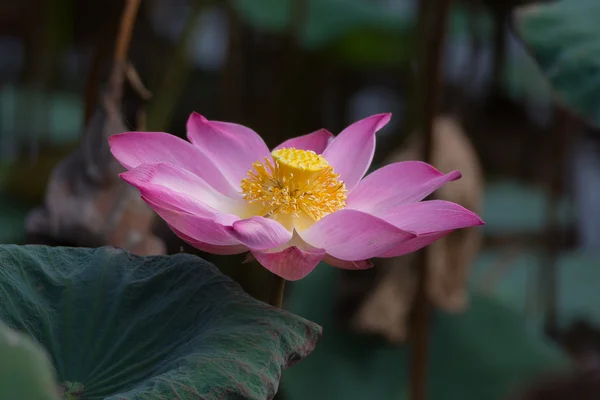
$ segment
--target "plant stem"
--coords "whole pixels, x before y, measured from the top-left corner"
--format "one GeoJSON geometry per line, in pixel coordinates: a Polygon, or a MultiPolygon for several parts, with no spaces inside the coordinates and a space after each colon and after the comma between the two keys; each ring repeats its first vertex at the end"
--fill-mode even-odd
{"type": "Polygon", "coordinates": [[[123,12],[115,49],[114,60],[117,63],[125,63],[127,56],[134,26],[141,0],[127,0],[124,11],[123,12]]]}
{"type": "MultiPolygon", "coordinates": [[[[442,86],[442,65],[445,33],[452,0],[421,0],[419,20],[419,36],[424,40],[420,44],[419,82],[421,86],[421,92],[419,98],[423,140],[423,161],[431,163],[433,145],[432,141],[435,117],[438,111],[442,86]]],[[[412,343],[410,359],[410,400],[426,400],[428,351],[431,310],[427,294],[428,268],[429,251],[426,247],[419,254],[417,290],[412,315],[412,323],[410,332],[412,343]]]]}
{"type": "Polygon", "coordinates": [[[547,223],[545,235],[546,253],[546,262],[542,264],[539,277],[541,285],[542,305],[544,313],[544,329],[551,338],[556,339],[558,334],[558,299],[559,295],[558,286],[558,268],[557,261],[559,253],[564,243],[564,233],[559,221],[558,210],[559,201],[563,191],[563,179],[565,160],[565,154],[567,147],[569,116],[561,106],[555,106],[555,118],[553,130],[550,140],[549,159],[552,167],[548,185],[549,202],[547,210],[547,223]]]}
{"type": "Polygon", "coordinates": [[[118,33],[116,38],[113,63],[113,68],[109,78],[108,89],[109,96],[114,104],[120,104],[122,99],[124,79],[128,52],[137,15],[141,0],[127,0],[122,14],[118,33]]]}
{"type": "Polygon", "coordinates": [[[269,301],[269,304],[276,307],[281,308],[283,303],[285,284],[285,279],[277,275],[273,274],[273,279],[269,301]]]}

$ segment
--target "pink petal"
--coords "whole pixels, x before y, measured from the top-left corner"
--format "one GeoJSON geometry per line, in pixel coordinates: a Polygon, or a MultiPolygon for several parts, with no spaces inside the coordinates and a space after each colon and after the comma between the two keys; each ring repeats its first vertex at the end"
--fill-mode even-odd
{"type": "Polygon", "coordinates": [[[457,204],[441,200],[434,200],[416,203],[401,205],[374,214],[402,229],[416,233],[418,236],[409,241],[403,243],[380,256],[381,257],[392,257],[404,255],[418,250],[449,234],[454,230],[485,224],[479,216],[457,204]]]}
{"type": "Polygon", "coordinates": [[[246,204],[242,199],[234,200],[218,192],[198,176],[186,170],[171,164],[145,164],[120,175],[125,181],[140,190],[141,194],[151,199],[158,199],[162,202],[187,212],[207,217],[211,217],[221,213],[230,214],[242,213],[246,204]]]}
{"type": "Polygon", "coordinates": [[[370,260],[354,261],[346,261],[339,259],[328,254],[324,257],[323,261],[328,264],[335,267],[343,269],[352,270],[359,270],[372,268],[374,265],[370,260]]]}
{"type": "Polygon", "coordinates": [[[202,251],[213,254],[222,255],[231,255],[240,254],[248,251],[247,247],[243,245],[214,245],[198,241],[184,234],[173,227],[169,225],[170,228],[178,237],[192,246],[202,251]]]}
{"type": "Polygon", "coordinates": [[[381,219],[360,211],[348,209],[343,209],[326,216],[304,231],[298,233],[304,241],[317,248],[324,248],[332,256],[346,261],[364,260],[381,255],[395,248],[414,237],[413,233],[405,231],[381,219]]]}
{"type": "Polygon", "coordinates": [[[292,233],[286,229],[277,221],[259,216],[255,216],[248,219],[240,220],[233,223],[231,227],[227,227],[227,231],[231,236],[236,238],[243,244],[253,250],[266,250],[275,248],[283,245],[290,241],[292,237],[292,233]]]}
{"type": "Polygon", "coordinates": [[[158,198],[151,198],[142,196],[142,199],[162,218],[174,229],[195,241],[201,242],[213,245],[221,246],[240,245],[240,242],[229,234],[224,224],[219,222],[215,219],[192,214],[179,210],[175,209],[169,204],[164,203],[158,198]]]}
{"type": "Polygon", "coordinates": [[[451,233],[452,229],[447,231],[444,231],[418,236],[402,244],[395,248],[380,256],[382,258],[387,258],[400,256],[408,254],[414,252],[423,248],[434,242],[439,239],[451,233]]]}
{"type": "Polygon", "coordinates": [[[227,180],[211,159],[196,148],[192,144],[173,135],[160,132],[128,132],[120,134],[109,136],[110,149],[113,155],[124,167],[130,170],[144,164],[167,163],[185,169],[202,178],[219,192],[232,197],[239,197],[239,181],[232,183],[227,180]]]}
{"type": "Polygon", "coordinates": [[[197,113],[193,113],[188,120],[187,125],[188,136],[189,140],[215,163],[230,182],[238,185],[252,167],[252,163],[263,160],[270,155],[268,148],[260,136],[252,130],[242,125],[208,120],[203,116],[197,113]]]}
{"type": "Polygon", "coordinates": [[[312,133],[290,139],[277,146],[274,150],[282,148],[288,148],[292,147],[301,150],[311,150],[318,154],[324,153],[323,152],[332,138],[334,138],[333,134],[325,129],[321,129],[312,133]]]}
{"type": "Polygon", "coordinates": [[[381,213],[388,209],[404,204],[419,202],[448,182],[459,179],[462,174],[458,171],[453,171],[447,174],[442,173],[429,164],[419,161],[408,161],[394,163],[383,167],[366,176],[349,195],[346,202],[348,207],[370,213],[381,213]]]}
{"type": "Polygon", "coordinates": [[[375,149],[375,133],[389,122],[391,115],[390,113],[374,115],[356,122],[345,129],[330,143],[322,154],[333,168],[335,173],[340,174],[340,179],[345,182],[347,190],[351,191],[361,179],[368,169],[372,161],[375,149]]]}
{"type": "Polygon", "coordinates": [[[445,231],[451,231],[457,229],[471,227],[485,224],[477,214],[476,214],[455,203],[442,200],[433,200],[416,203],[400,205],[396,207],[386,209],[381,211],[377,210],[374,215],[388,222],[401,229],[415,233],[420,236],[445,231]]]}
{"type": "Polygon", "coordinates": [[[301,279],[309,274],[323,258],[325,254],[325,250],[321,249],[317,249],[303,250],[295,246],[292,246],[280,251],[271,253],[258,251],[251,251],[258,262],[271,272],[289,281],[293,281],[301,279]]]}

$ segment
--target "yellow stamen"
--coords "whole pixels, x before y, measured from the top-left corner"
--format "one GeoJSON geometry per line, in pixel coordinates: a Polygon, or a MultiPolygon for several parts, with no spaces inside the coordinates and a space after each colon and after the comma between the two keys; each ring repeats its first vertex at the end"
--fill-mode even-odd
{"type": "Polygon", "coordinates": [[[257,207],[257,214],[277,220],[289,229],[296,228],[301,230],[306,228],[326,215],[345,207],[346,193],[345,185],[324,158],[312,151],[289,148],[272,151],[272,160],[266,157],[264,162],[257,161],[253,164],[254,170],[248,171],[248,177],[242,180],[241,187],[244,198],[257,207]]]}

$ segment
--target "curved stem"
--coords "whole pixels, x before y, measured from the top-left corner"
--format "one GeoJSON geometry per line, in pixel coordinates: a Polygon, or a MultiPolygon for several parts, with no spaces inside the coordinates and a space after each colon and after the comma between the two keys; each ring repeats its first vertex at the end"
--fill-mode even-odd
{"type": "Polygon", "coordinates": [[[131,39],[141,0],[127,0],[122,14],[118,32],[116,39],[114,52],[113,67],[109,80],[107,92],[111,98],[112,102],[120,105],[122,99],[124,78],[126,68],[128,51],[130,46],[131,39]]]}
{"type": "Polygon", "coordinates": [[[120,26],[115,49],[114,58],[115,62],[119,63],[123,63],[127,60],[127,55],[137,14],[141,1],[142,0],[128,0],[126,3],[120,26]]]}

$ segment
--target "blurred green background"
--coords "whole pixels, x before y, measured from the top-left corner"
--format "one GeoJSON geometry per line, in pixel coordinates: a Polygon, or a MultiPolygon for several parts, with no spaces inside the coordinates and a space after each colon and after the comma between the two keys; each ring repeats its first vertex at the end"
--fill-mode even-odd
{"type": "MultiPolygon", "coordinates": [[[[584,355],[594,358],[600,354],[600,153],[597,129],[582,123],[572,123],[564,133],[569,144],[554,152],[551,143],[556,130],[556,100],[574,110],[574,122],[599,121],[600,64],[589,55],[600,54],[600,32],[593,21],[594,0],[581,0],[529,20],[516,16],[513,2],[454,1],[445,42],[442,112],[458,119],[479,155],[485,178],[483,207],[484,245],[468,276],[472,302],[464,313],[450,315],[436,310],[432,323],[429,393],[431,400],[490,400],[507,398],[551,371],[570,367],[584,355]],[[557,265],[558,332],[545,332],[544,268],[557,265]],[[562,181],[558,191],[548,189],[556,179],[562,181]],[[558,236],[552,249],[548,247],[548,235],[558,236]],[[555,226],[550,226],[553,213],[557,214],[555,226]],[[527,46],[518,36],[528,37],[527,46]]],[[[351,122],[371,114],[392,111],[393,121],[378,134],[377,166],[399,148],[416,125],[413,86],[419,38],[416,31],[419,0],[143,0],[130,49],[130,60],[153,97],[146,105],[127,90],[122,110],[128,129],[136,130],[139,110],[145,109],[147,130],[170,132],[184,137],[186,119],[193,110],[215,120],[234,121],[254,128],[271,147],[286,139],[324,127],[336,134],[351,122]]],[[[123,0],[25,0],[18,2],[0,1],[0,243],[28,243],[27,214],[42,204],[52,168],[77,147],[110,72],[112,52],[123,0]]],[[[306,279],[289,285],[284,307],[324,326],[324,337],[314,354],[284,373],[281,396],[292,399],[406,399],[408,383],[408,345],[392,346],[380,338],[351,333],[334,324],[340,271],[323,264],[306,279]]],[[[268,278],[260,268],[250,264],[239,267],[240,257],[219,257],[196,252],[239,280],[250,293],[258,294],[268,278]]],[[[184,245],[164,229],[159,234],[172,254],[184,245]]]]}

